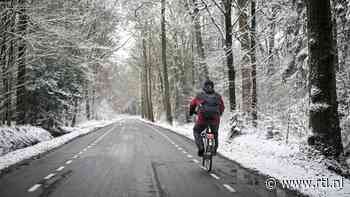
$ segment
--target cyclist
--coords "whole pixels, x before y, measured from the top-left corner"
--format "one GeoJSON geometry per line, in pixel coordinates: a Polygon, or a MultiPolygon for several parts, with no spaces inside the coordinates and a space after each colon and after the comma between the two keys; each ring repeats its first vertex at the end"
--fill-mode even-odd
{"type": "Polygon", "coordinates": [[[197,115],[194,128],[193,129],[193,133],[195,141],[198,148],[198,156],[203,156],[204,151],[204,147],[202,139],[200,135],[202,131],[209,127],[214,135],[215,139],[214,156],[218,147],[218,132],[220,121],[220,117],[224,111],[225,107],[223,101],[222,96],[215,92],[214,87],[214,83],[210,80],[205,80],[203,87],[203,91],[198,94],[191,102],[189,111],[190,115],[196,114],[197,115]]]}

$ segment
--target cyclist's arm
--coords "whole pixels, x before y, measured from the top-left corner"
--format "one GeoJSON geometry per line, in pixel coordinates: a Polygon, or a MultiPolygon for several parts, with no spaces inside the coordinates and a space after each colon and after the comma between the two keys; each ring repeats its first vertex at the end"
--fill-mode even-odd
{"type": "Polygon", "coordinates": [[[192,116],[194,114],[196,114],[197,100],[195,97],[191,102],[190,106],[189,115],[192,116]]]}
{"type": "Polygon", "coordinates": [[[225,108],[222,96],[220,96],[220,107],[219,105],[220,111],[220,115],[222,115],[225,109],[225,108]]]}

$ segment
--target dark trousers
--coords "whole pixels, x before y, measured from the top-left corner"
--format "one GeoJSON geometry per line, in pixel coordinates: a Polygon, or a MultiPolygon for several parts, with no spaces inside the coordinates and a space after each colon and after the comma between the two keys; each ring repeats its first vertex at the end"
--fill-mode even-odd
{"type": "Polygon", "coordinates": [[[218,133],[219,125],[207,124],[202,124],[200,125],[196,124],[193,129],[193,133],[196,145],[197,145],[198,149],[203,150],[204,148],[204,146],[202,138],[200,135],[202,131],[203,131],[209,126],[211,130],[215,137],[215,151],[218,147],[218,133]]]}

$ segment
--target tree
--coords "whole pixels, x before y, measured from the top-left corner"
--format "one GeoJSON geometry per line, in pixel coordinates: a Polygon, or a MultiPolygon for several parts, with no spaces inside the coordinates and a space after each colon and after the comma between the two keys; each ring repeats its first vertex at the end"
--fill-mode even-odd
{"type": "Polygon", "coordinates": [[[251,36],[250,38],[251,42],[250,57],[252,68],[251,67],[252,87],[252,94],[251,96],[252,100],[251,105],[252,103],[251,109],[252,117],[254,126],[257,127],[257,81],[256,76],[257,78],[256,71],[256,2],[255,0],[251,0],[251,36]]]}
{"type": "Polygon", "coordinates": [[[165,18],[166,2],[167,1],[163,0],[161,2],[161,30],[162,50],[162,59],[163,71],[164,91],[164,96],[165,102],[164,100],[166,113],[167,122],[171,124],[172,124],[172,116],[170,98],[169,87],[168,72],[167,68],[166,51],[166,23],[165,18]]]}
{"type": "Polygon", "coordinates": [[[310,70],[309,77],[311,106],[310,107],[310,124],[313,135],[309,138],[308,142],[327,156],[336,157],[342,153],[343,149],[341,135],[341,130],[339,124],[338,109],[336,89],[335,69],[336,67],[334,59],[335,57],[333,45],[332,22],[330,0],[321,1],[315,0],[307,0],[307,7],[308,29],[309,64],[310,70]]]}
{"type": "Polygon", "coordinates": [[[239,14],[239,26],[240,34],[239,38],[241,45],[241,52],[242,56],[240,64],[241,64],[242,86],[242,110],[248,114],[251,112],[251,91],[252,85],[251,81],[250,60],[249,53],[250,55],[250,48],[249,27],[250,25],[248,19],[249,21],[249,16],[247,12],[248,1],[246,0],[238,0],[238,4],[237,6],[239,14]]]}
{"type": "Polygon", "coordinates": [[[230,110],[233,111],[236,109],[236,104],[235,83],[235,69],[233,63],[232,42],[233,42],[232,33],[233,28],[232,21],[232,13],[231,15],[232,9],[232,0],[222,0],[222,4],[224,5],[224,10],[223,12],[225,20],[225,47],[226,61],[226,65],[228,69],[229,92],[230,110]]]}
{"type": "Polygon", "coordinates": [[[197,53],[199,57],[199,67],[198,71],[199,84],[201,85],[203,84],[205,80],[209,78],[209,73],[207,65],[205,61],[205,54],[203,41],[201,28],[202,28],[200,20],[199,6],[199,2],[197,0],[193,0],[193,12],[192,16],[194,29],[195,36],[197,49],[197,53]]]}
{"type": "Polygon", "coordinates": [[[26,83],[27,83],[26,76],[26,44],[27,44],[25,39],[27,28],[28,19],[26,10],[27,4],[26,0],[19,0],[18,4],[19,6],[19,11],[18,9],[19,14],[18,19],[17,32],[19,36],[18,43],[18,62],[17,85],[17,101],[16,108],[17,106],[16,123],[19,124],[26,124],[28,123],[27,112],[28,111],[26,83]]]}

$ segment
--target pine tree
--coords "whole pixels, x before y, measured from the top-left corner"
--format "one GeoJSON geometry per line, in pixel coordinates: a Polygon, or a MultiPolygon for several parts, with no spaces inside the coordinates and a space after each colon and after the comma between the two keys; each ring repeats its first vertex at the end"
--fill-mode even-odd
{"type": "Polygon", "coordinates": [[[333,42],[332,23],[330,0],[321,1],[315,0],[307,0],[307,7],[308,29],[309,59],[309,63],[310,71],[309,75],[310,91],[310,98],[311,102],[310,111],[310,124],[313,135],[309,139],[309,144],[314,146],[321,151],[327,156],[337,157],[343,150],[341,135],[341,130],[339,124],[338,109],[336,89],[335,69],[336,67],[334,59],[335,58],[333,42]]]}

